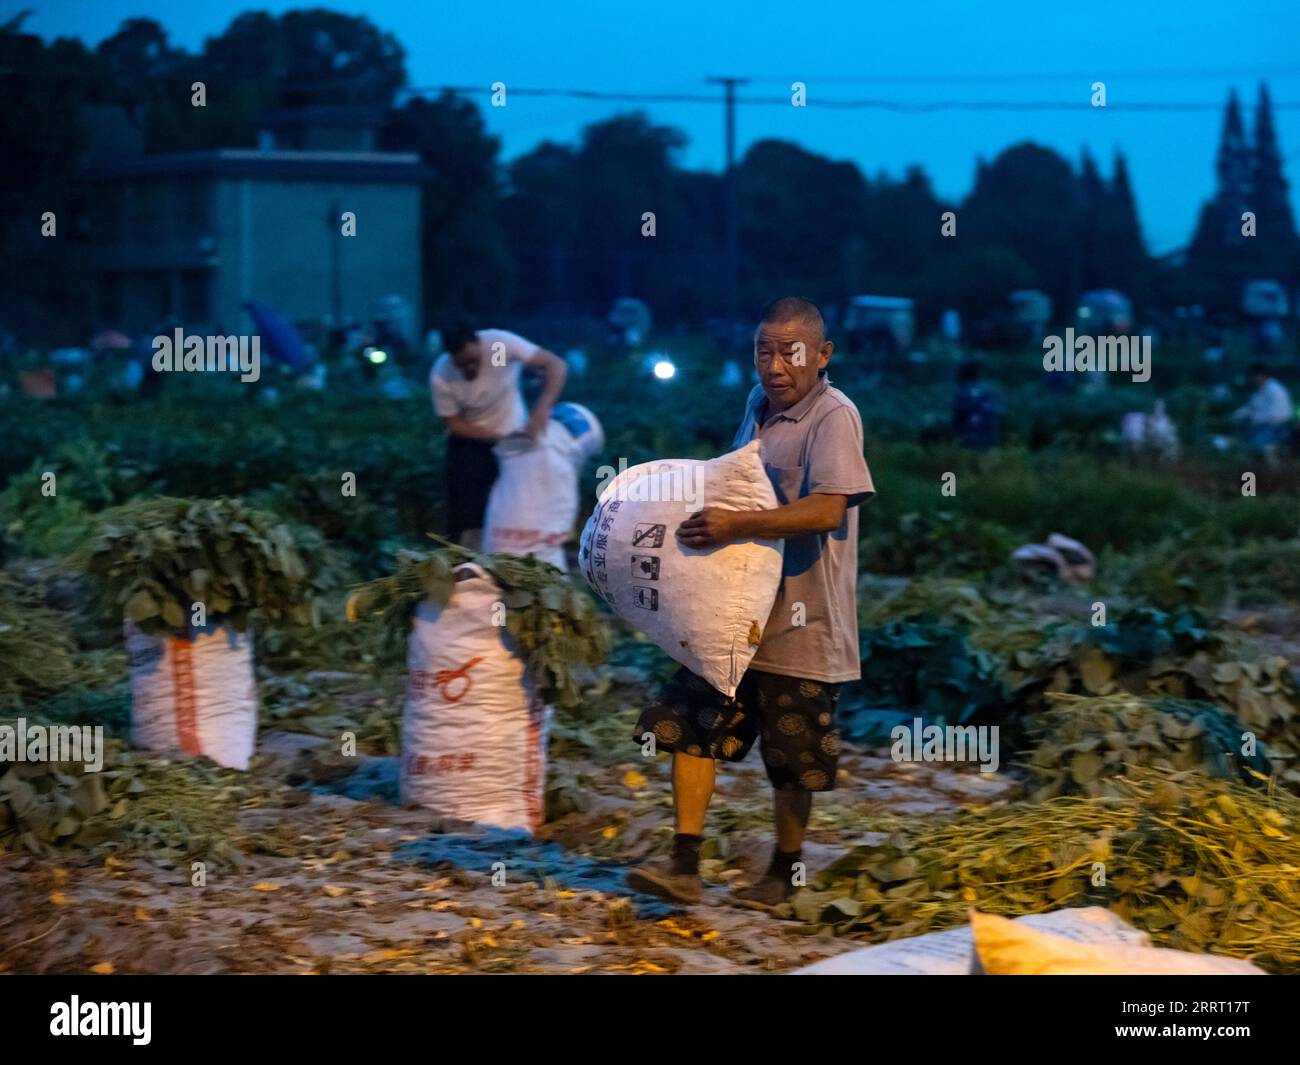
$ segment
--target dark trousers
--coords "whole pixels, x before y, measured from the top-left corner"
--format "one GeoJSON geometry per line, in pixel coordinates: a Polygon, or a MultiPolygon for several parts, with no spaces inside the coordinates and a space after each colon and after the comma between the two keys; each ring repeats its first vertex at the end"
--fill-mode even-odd
{"type": "Polygon", "coordinates": [[[446,448],[446,479],[448,506],[448,537],[458,541],[465,530],[483,527],[488,496],[498,474],[498,463],[493,451],[494,442],[449,436],[446,448]]]}

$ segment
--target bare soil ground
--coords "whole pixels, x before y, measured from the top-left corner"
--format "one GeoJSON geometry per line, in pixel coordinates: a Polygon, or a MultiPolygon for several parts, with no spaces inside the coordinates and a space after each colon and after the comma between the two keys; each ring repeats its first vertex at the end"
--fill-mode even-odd
{"type": "MultiPolygon", "coordinates": [[[[746,764],[721,769],[703,867],[709,896],[698,906],[676,907],[630,892],[621,882],[627,865],[666,849],[672,829],[667,759],[623,762],[552,756],[552,770],[570,774],[584,806],[547,824],[535,842],[498,834],[450,834],[426,811],[402,808],[381,798],[353,799],[312,786],[312,772],[338,756],[320,755],[327,741],[298,733],[263,732],[249,794],[238,815],[240,837],[259,841],[235,866],[208,867],[205,886],[193,885],[190,864],[171,865],[144,854],[65,849],[51,856],[0,854],[0,972],[235,973],[716,973],[788,971],[862,944],[809,933],[808,925],[729,905],[730,889],[769,857],[770,837],[769,790],[755,751],[746,764]]],[[[805,856],[812,874],[869,833],[880,813],[931,813],[1005,801],[1015,789],[1007,777],[890,761],[887,753],[849,749],[843,758],[838,790],[817,797],[805,856]]],[[[391,780],[392,759],[367,758],[363,778],[391,780]]]]}

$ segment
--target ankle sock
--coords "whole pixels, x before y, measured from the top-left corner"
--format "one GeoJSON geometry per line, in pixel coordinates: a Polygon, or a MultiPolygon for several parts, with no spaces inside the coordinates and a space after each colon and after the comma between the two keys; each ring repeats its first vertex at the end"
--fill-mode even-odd
{"type": "Polygon", "coordinates": [[[801,850],[796,850],[792,852],[785,852],[775,848],[768,871],[768,875],[784,881],[788,883],[792,881],[793,866],[801,860],[801,850]]]}
{"type": "Polygon", "coordinates": [[[678,833],[673,836],[672,861],[675,873],[693,875],[698,874],[699,866],[699,853],[703,837],[696,835],[678,833]]]}

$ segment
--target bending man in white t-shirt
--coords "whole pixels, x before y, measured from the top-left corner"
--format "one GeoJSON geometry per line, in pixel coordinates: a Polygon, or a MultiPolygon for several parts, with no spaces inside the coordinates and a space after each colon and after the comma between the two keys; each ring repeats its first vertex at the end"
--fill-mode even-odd
{"type": "Polygon", "coordinates": [[[1257,389],[1249,401],[1232,416],[1237,420],[1244,420],[1248,426],[1251,453],[1263,457],[1270,466],[1276,465],[1279,451],[1287,441],[1292,417],[1292,403],[1288,390],[1272,374],[1268,367],[1261,363],[1256,363],[1250,369],[1257,389]]]}
{"type": "Polygon", "coordinates": [[[448,432],[446,456],[449,537],[473,548],[479,547],[488,495],[499,471],[492,448],[500,438],[522,431],[535,439],[543,432],[566,379],[566,364],[558,356],[509,331],[496,329],[475,330],[460,326],[449,328],[444,335],[446,351],[437,359],[429,376],[434,408],[448,432]],[[545,380],[531,414],[526,411],[519,379],[524,366],[539,371],[545,380]]]}

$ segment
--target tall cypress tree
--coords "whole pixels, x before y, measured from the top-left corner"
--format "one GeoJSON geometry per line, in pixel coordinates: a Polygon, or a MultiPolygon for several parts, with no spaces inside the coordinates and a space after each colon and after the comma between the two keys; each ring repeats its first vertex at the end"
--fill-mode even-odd
{"type": "Polygon", "coordinates": [[[1081,158],[1079,182],[1079,227],[1080,271],[1079,282],[1082,289],[1109,287],[1115,283],[1109,273],[1107,259],[1105,233],[1106,229],[1107,191],[1102,177],[1089,151],[1084,147],[1081,158]]]}
{"type": "Polygon", "coordinates": [[[1261,82],[1254,124],[1253,209],[1256,215],[1257,236],[1252,243],[1259,275],[1289,278],[1294,270],[1298,244],[1296,228],[1288,198],[1288,184],[1284,175],[1270,97],[1266,85],[1261,82]]]}
{"type": "Polygon", "coordinates": [[[1118,271],[1125,284],[1131,287],[1137,280],[1144,276],[1147,256],[1124,155],[1117,150],[1115,157],[1109,195],[1111,230],[1112,252],[1117,262],[1118,271]]]}
{"type": "Polygon", "coordinates": [[[1225,110],[1223,128],[1216,164],[1217,184],[1214,196],[1203,207],[1189,252],[1188,266],[1207,301],[1223,311],[1238,306],[1241,280],[1252,271],[1253,252],[1245,246],[1250,242],[1242,233],[1242,213],[1253,210],[1254,157],[1247,140],[1236,93],[1231,91],[1225,110]]]}
{"type": "Polygon", "coordinates": [[[1197,235],[1196,244],[1204,243],[1207,249],[1222,250],[1239,244],[1244,239],[1241,233],[1241,213],[1251,209],[1254,161],[1247,141],[1239,103],[1234,89],[1229,95],[1216,165],[1217,183],[1211,218],[1202,218],[1202,228],[1197,235]]]}
{"type": "Polygon", "coordinates": [[[1144,293],[1134,291],[1144,282],[1146,252],[1142,240],[1135,203],[1123,154],[1116,152],[1113,175],[1109,182],[1104,180],[1090,153],[1085,149],[1082,154],[1079,178],[1079,215],[1080,283],[1082,288],[1115,288],[1141,299],[1144,293]]]}

